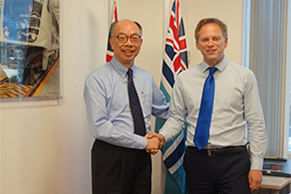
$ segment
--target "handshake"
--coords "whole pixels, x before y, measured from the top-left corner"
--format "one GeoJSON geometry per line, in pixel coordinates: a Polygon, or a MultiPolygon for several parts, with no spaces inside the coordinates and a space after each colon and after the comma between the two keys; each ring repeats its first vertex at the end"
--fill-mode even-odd
{"type": "Polygon", "coordinates": [[[165,139],[163,135],[159,134],[158,134],[154,132],[155,133],[146,134],[145,136],[147,139],[147,145],[145,149],[147,152],[153,155],[155,155],[161,148],[165,142],[165,139]]]}

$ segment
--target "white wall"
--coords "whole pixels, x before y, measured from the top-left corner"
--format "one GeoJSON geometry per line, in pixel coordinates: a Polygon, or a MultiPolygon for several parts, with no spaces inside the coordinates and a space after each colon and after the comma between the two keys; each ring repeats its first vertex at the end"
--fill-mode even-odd
{"type": "MultiPolygon", "coordinates": [[[[62,94],[63,98],[58,101],[44,101],[13,103],[1,102],[0,118],[1,134],[1,194],[89,194],[91,190],[90,157],[90,151],[93,140],[88,132],[83,95],[84,78],[93,70],[104,63],[108,28],[108,0],[60,0],[61,22],[61,46],[62,94]]],[[[242,0],[180,0],[187,36],[187,42],[190,53],[190,66],[194,65],[201,61],[201,56],[194,46],[193,31],[197,22],[204,17],[217,17],[223,20],[229,27],[229,43],[226,53],[228,59],[237,63],[241,62],[242,0]]],[[[140,22],[144,29],[143,36],[144,40],[141,52],[136,61],[137,65],[146,69],[154,76],[155,81],[159,85],[162,60],[163,42],[163,30],[164,4],[167,0],[118,0],[119,19],[129,18],[140,22]]],[[[153,157],[154,164],[153,175],[153,194],[161,194],[163,189],[163,179],[161,155],[159,154],[153,157]]]]}

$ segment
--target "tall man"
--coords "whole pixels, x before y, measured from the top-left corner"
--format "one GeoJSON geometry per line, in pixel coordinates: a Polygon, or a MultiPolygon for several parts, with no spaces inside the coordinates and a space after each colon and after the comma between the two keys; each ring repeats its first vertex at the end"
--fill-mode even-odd
{"type": "Polygon", "coordinates": [[[112,60],[91,73],[87,78],[85,84],[84,96],[86,104],[88,119],[92,136],[96,138],[92,150],[92,182],[94,194],[151,194],[151,159],[150,154],[145,150],[157,149],[160,141],[156,138],[146,139],[146,134],[151,132],[151,114],[163,119],[167,118],[169,105],[166,101],[165,97],[155,83],[151,75],[145,70],[135,66],[134,61],[140,50],[143,41],[142,37],[142,28],[139,23],[128,20],[122,20],[111,24],[111,34],[110,43],[114,51],[114,56],[112,60]]]}
{"type": "Polygon", "coordinates": [[[162,143],[168,141],[174,137],[184,128],[186,123],[188,123],[186,144],[187,148],[184,158],[184,167],[186,174],[186,183],[189,194],[246,194],[258,189],[262,179],[262,175],[261,171],[266,147],[266,138],[265,125],[260,102],[256,80],[252,71],[227,60],[224,54],[224,50],[228,44],[227,27],[223,22],[215,18],[208,18],[200,20],[195,30],[196,48],[200,51],[203,56],[203,62],[182,73],[177,77],[173,90],[171,101],[169,117],[159,133],[159,137],[162,143]],[[248,141],[250,146],[249,153],[246,147],[248,141]],[[248,138],[245,137],[247,127],[248,138]]]}

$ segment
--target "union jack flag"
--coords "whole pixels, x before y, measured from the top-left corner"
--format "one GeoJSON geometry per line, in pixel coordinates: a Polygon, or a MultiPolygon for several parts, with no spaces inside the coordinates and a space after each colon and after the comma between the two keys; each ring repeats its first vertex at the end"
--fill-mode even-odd
{"type": "MultiPolygon", "coordinates": [[[[109,41],[110,37],[110,29],[109,31],[108,40],[107,47],[106,58],[106,62],[109,62],[113,57],[113,50],[111,46],[109,41]]],[[[117,6],[117,4],[115,0],[114,2],[111,16],[111,23],[115,21],[118,21],[117,6]]]]}
{"type": "MultiPolygon", "coordinates": [[[[181,17],[180,4],[179,0],[174,0],[172,6],[167,35],[165,42],[165,49],[163,55],[162,76],[160,86],[161,91],[165,94],[167,101],[170,101],[170,95],[177,75],[188,68],[188,64],[187,49],[185,33],[184,29],[183,18],[181,17]]],[[[165,165],[167,169],[165,181],[165,187],[164,192],[165,194],[172,193],[179,194],[183,194],[187,193],[186,188],[185,177],[185,173],[183,167],[183,160],[185,148],[185,143],[186,128],[180,134],[175,137],[172,141],[165,143],[161,150],[163,155],[163,160],[165,165]]],[[[157,133],[164,123],[164,121],[160,119],[156,119],[156,126],[155,130],[157,133]]]]}

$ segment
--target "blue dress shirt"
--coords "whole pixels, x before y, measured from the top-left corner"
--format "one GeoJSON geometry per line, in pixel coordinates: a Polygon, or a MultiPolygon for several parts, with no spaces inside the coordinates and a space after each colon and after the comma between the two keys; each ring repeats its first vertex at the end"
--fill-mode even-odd
{"type": "MultiPolygon", "coordinates": [[[[214,97],[212,118],[210,126],[208,144],[205,148],[216,148],[220,147],[245,145],[249,141],[250,145],[251,167],[253,169],[261,170],[266,147],[266,135],[265,126],[256,80],[252,71],[239,65],[230,62],[225,58],[216,66],[218,70],[214,73],[215,85],[215,92],[214,97]],[[246,128],[248,133],[246,138],[246,128]]],[[[184,128],[188,122],[186,146],[195,146],[193,141],[200,107],[200,103],[204,82],[210,71],[206,71],[209,66],[204,61],[198,65],[194,66],[178,75],[172,93],[169,117],[159,133],[164,135],[166,142],[174,137],[184,128]]]]}
{"type": "MultiPolygon", "coordinates": [[[[84,97],[86,105],[88,119],[91,135],[96,138],[114,145],[130,148],[140,149],[144,149],[147,143],[146,138],[142,136],[134,134],[134,129],[132,117],[130,109],[127,88],[128,77],[127,74],[128,69],[114,58],[112,60],[89,74],[85,82],[84,97]]],[[[142,108],[146,126],[147,133],[151,133],[151,115],[155,116],[162,119],[166,119],[168,115],[169,103],[167,103],[164,94],[159,89],[155,83],[150,73],[134,65],[130,68],[133,70],[133,76],[134,82],[142,108]]]]}

